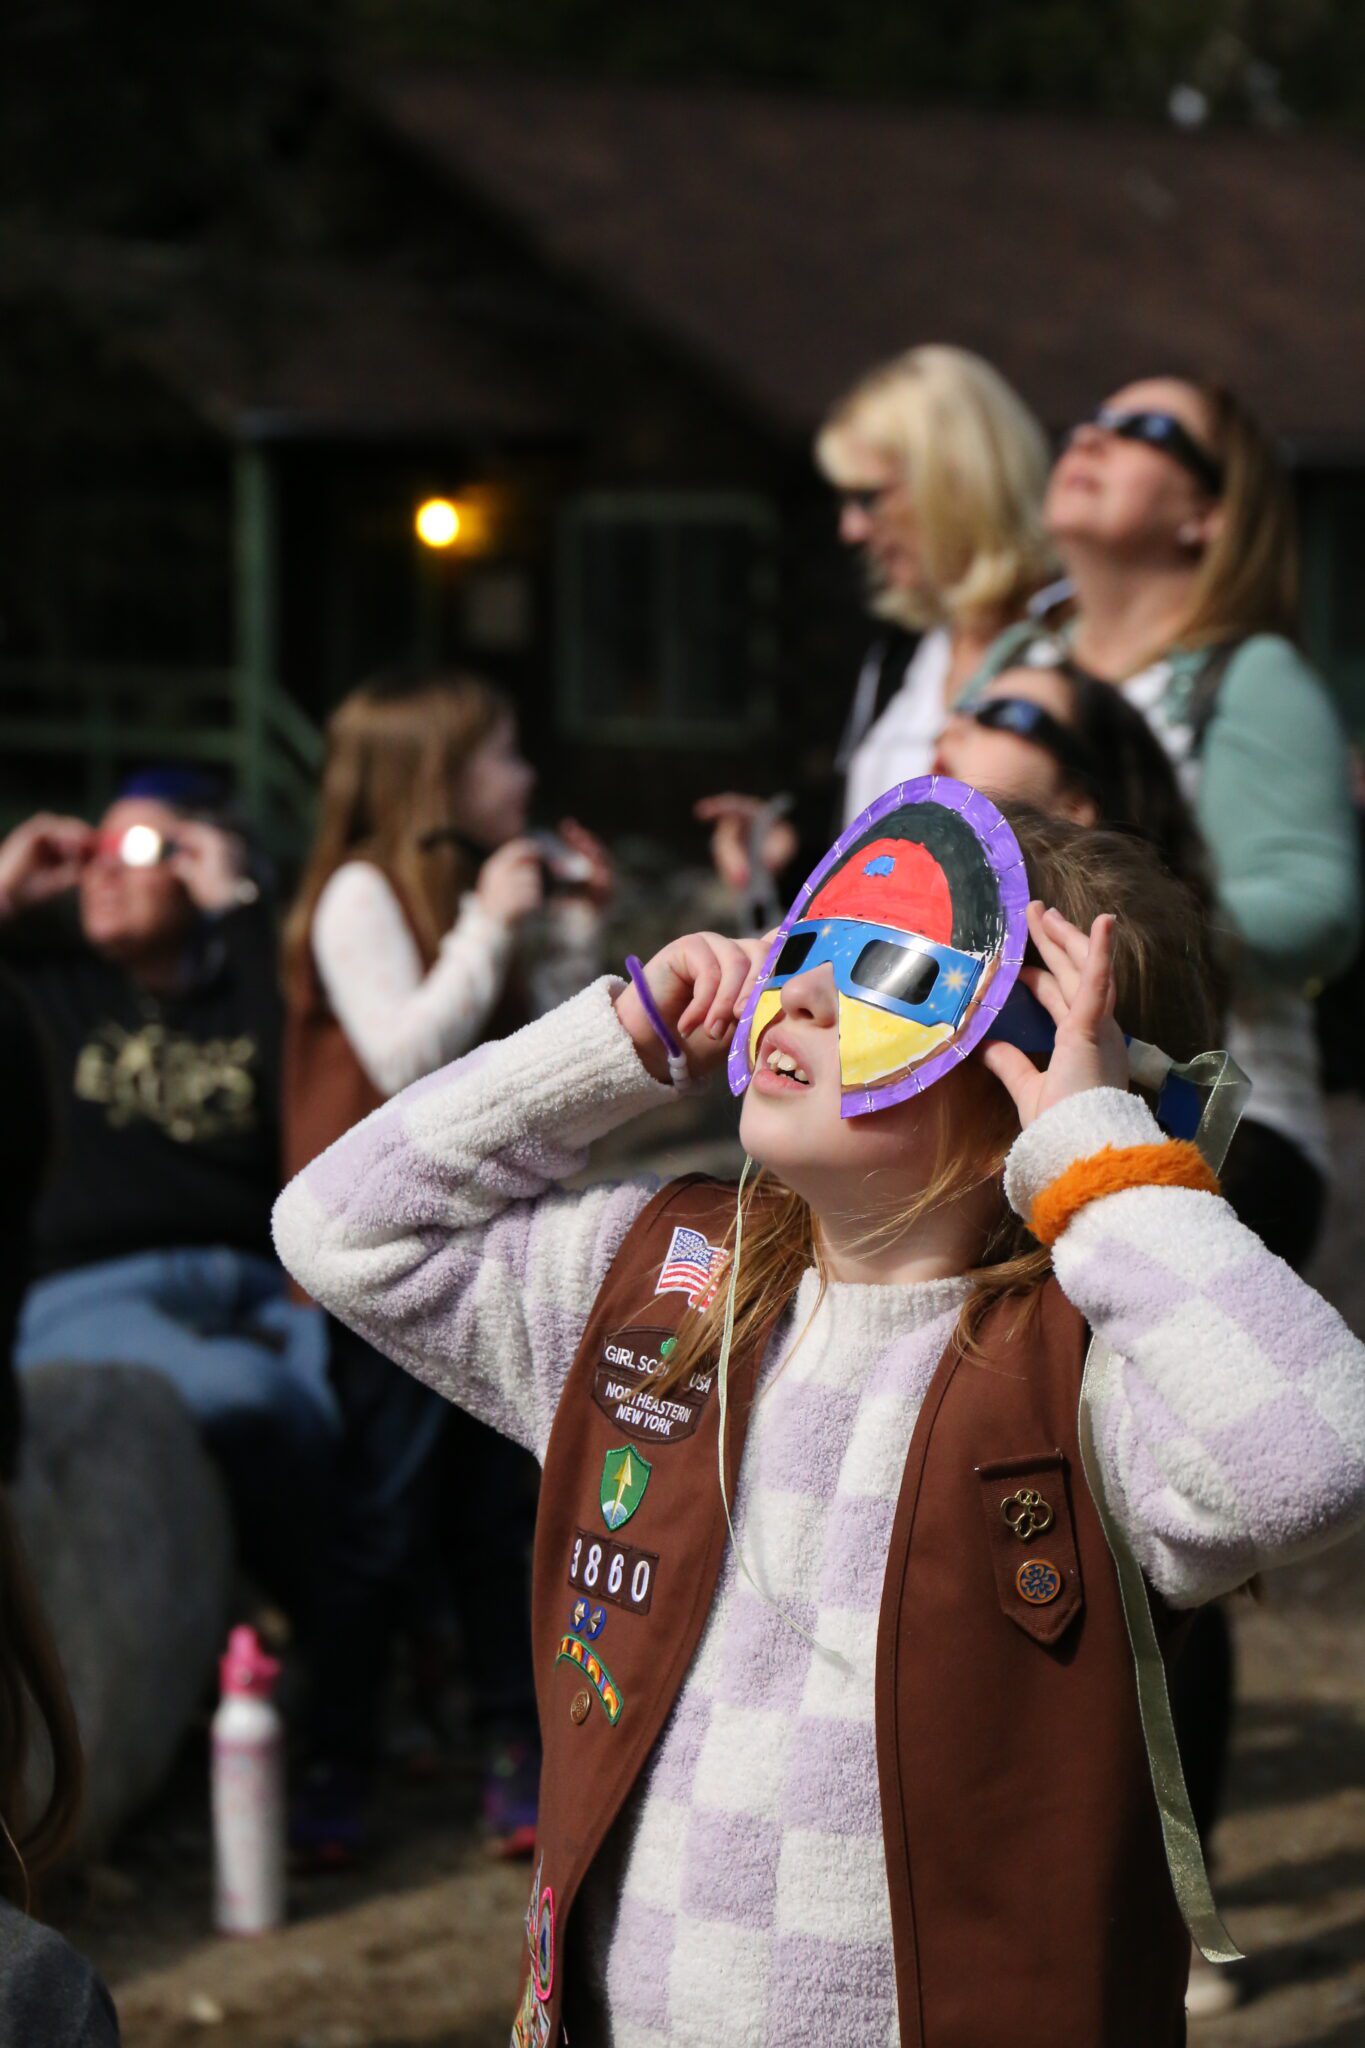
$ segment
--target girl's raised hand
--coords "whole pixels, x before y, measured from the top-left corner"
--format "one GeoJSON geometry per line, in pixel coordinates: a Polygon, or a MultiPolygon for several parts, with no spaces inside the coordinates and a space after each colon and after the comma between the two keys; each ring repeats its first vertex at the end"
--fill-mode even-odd
{"type": "Polygon", "coordinates": [[[486,859],[479,871],[475,893],[483,908],[498,921],[510,926],[519,923],[540,905],[543,899],[543,869],[540,851],[529,837],[518,837],[506,842],[486,859]]]}
{"type": "MultiPolygon", "coordinates": [[[[737,940],[715,932],[697,932],[680,937],[654,955],[643,969],[647,986],[663,1018],[685,1046],[689,1067],[699,1076],[723,1064],[735,1026],[737,1004],[767,950],[767,939],[737,940]]],[[[648,1070],[662,1081],[668,1078],[664,1049],[633,986],[628,984],[616,998],[616,1011],[648,1070]]]]}
{"type": "Polygon", "coordinates": [[[1098,1087],[1128,1088],[1127,1048],[1114,1016],[1113,935],[1115,918],[1107,914],[1095,918],[1088,936],[1054,909],[1034,900],[1027,906],[1028,931],[1045,966],[1021,968],[1021,976],[1056,1024],[1056,1039],[1048,1066],[1041,1071],[1020,1048],[995,1040],[982,1048],[981,1061],[1005,1086],[1015,1103],[1024,1129],[1048,1108],[1070,1096],[1098,1087]]]}

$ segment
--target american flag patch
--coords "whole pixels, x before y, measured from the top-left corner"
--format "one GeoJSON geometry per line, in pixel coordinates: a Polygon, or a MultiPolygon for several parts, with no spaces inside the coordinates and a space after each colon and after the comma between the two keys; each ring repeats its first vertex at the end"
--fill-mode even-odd
{"type": "Polygon", "coordinates": [[[684,1292],[691,1307],[705,1307],[713,1297],[730,1253],[723,1247],[711,1245],[701,1232],[685,1226],[676,1226],[654,1290],[656,1295],[675,1291],[684,1292]]]}

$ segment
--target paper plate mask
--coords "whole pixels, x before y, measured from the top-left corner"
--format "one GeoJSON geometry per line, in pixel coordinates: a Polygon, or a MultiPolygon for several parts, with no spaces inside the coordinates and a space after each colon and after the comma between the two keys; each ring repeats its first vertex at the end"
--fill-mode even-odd
{"type": "Polygon", "coordinates": [[[1028,883],[1020,847],[997,807],[972,787],[945,777],[927,776],[898,786],[877,800],[843,833],[803,886],[776,936],[738,1025],[727,1065],[734,1094],[748,1086],[760,1036],[781,1009],[781,989],[793,976],[830,964],[838,993],[842,1115],[848,1118],[889,1106],[922,1091],[963,1061],[978,1041],[995,1035],[1034,1050],[1050,1041],[1051,1025],[1017,978],[1027,942],[1028,883]]]}

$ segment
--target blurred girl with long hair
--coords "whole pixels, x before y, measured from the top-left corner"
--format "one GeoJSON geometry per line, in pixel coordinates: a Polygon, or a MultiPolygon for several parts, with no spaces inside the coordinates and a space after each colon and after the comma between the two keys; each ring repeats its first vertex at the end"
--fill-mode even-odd
{"type": "MultiPolygon", "coordinates": [[[[378,679],[352,692],[330,719],[317,834],[283,938],[287,1010],[284,1120],[286,1163],[293,1174],[392,1094],[480,1042],[514,1029],[531,1014],[516,938],[544,897],[545,853],[525,831],[536,774],[521,753],[512,703],[477,677],[437,675],[378,679]]],[[[461,1482],[451,1492],[460,1527],[451,1584],[466,1636],[492,1612],[497,1654],[474,1659],[474,1706],[487,1766],[485,1817],[491,1841],[516,1851],[529,1846],[537,1762],[525,1611],[525,1560],[534,1495],[523,1460],[489,1432],[470,1427],[417,1384],[396,1373],[361,1340],[333,1324],[332,1371],[345,1422],[341,1491],[316,1659],[313,1773],[295,1815],[296,1849],[320,1861],[344,1860],[362,1841],[362,1796],[377,1762],[386,1653],[400,1588],[430,1548],[439,1472],[457,1463],[461,1482]]],[[[601,889],[609,873],[602,848],[569,820],[559,836],[601,889]]]]}

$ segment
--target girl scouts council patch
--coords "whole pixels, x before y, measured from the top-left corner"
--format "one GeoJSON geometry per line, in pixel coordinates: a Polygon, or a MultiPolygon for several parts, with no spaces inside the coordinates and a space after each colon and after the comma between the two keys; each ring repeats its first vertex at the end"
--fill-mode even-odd
{"type": "Polygon", "coordinates": [[[592,1400],[615,1427],[638,1442],[671,1443],[694,1434],[715,1379],[711,1371],[697,1370],[663,1396],[653,1393],[650,1384],[665,1368],[678,1339],[662,1327],[624,1330],[604,1344],[594,1375],[592,1400]]]}

